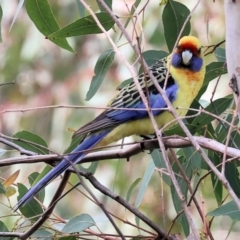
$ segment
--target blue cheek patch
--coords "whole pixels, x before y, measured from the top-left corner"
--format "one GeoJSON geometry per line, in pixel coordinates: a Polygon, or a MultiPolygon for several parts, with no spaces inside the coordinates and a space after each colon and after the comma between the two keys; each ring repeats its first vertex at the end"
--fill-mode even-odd
{"type": "Polygon", "coordinates": [[[182,64],[182,58],[180,54],[178,53],[176,53],[172,55],[172,60],[171,58],[172,64],[173,66],[177,68],[179,68],[182,64]]]}
{"type": "Polygon", "coordinates": [[[200,71],[200,70],[202,67],[203,63],[203,59],[195,56],[193,56],[191,60],[190,65],[191,66],[190,69],[195,72],[200,71]]]}
{"type": "Polygon", "coordinates": [[[182,61],[182,58],[180,53],[175,53],[174,55],[173,53],[172,60],[172,65],[176,68],[186,68],[194,72],[200,71],[200,70],[202,67],[203,63],[203,59],[195,56],[193,56],[189,64],[190,65],[184,65],[182,61]]]}

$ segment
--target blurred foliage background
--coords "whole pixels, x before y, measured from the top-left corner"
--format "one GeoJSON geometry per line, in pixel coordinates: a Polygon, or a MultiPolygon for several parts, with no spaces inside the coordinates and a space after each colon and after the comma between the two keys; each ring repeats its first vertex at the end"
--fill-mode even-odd
{"type": "MultiPolygon", "coordinates": [[[[70,144],[72,132],[68,129],[76,130],[103,110],[90,107],[104,107],[116,93],[116,89],[122,81],[131,77],[128,71],[117,55],[113,64],[97,94],[89,101],[85,101],[87,91],[94,73],[94,67],[99,56],[104,50],[111,48],[110,44],[102,34],[68,38],[69,43],[74,48],[76,55],[62,49],[46,39],[36,28],[26,13],[24,6],[21,10],[11,29],[10,27],[16,12],[18,4],[17,0],[1,1],[3,16],[1,27],[3,41],[0,45],[0,83],[14,81],[15,84],[0,86],[0,127],[3,134],[10,136],[21,130],[27,130],[41,136],[49,144],[49,148],[54,152],[62,153],[70,144]],[[67,108],[62,107],[56,108],[33,109],[41,106],[65,105],[88,106],[91,108],[81,109],[67,108]],[[23,111],[31,107],[32,111],[23,111]]],[[[131,183],[137,178],[142,177],[151,155],[144,153],[134,157],[128,162],[124,160],[106,161],[101,162],[96,174],[97,179],[118,194],[124,197],[131,183]]],[[[223,0],[219,1],[202,1],[191,18],[192,29],[191,34],[200,38],[204,46],[215,44],[224,39],[224,21],[223,0]]],[[[148,188],[140,208],[148,217],[158,224],[168,225],[175,214],[169,194],[161,185],[162,183],[157,172],[156,172],[148,188]]],[[[144,11],[143,32],[144,50],[157,49],[168,51],[165,42],[161,17],[163,6],[159,5],[161,1],[150,1],[144,11]]],[[[76,189],[58,203],[55,213],[67,219],[81,213],[90,213],[101,227],[110,232],[112,228],[99,208],[85,198],[76,189]]],[[[50,5],[61,28],[80,17],[76,1],[50,0],[50,5]]],[[[35,171],[39,172],[46,164],[38,164],[28,165],[24,164],[1,168],[1,179],[6,178],[13,172],[20,168],[20,175],[16,181],[26,183],[28,175],[35,171]]],[[[96,191],[94,192],[112,213],[133,222],[134,216],[118,205],[96,191]]],[[[132,64],[135,59],[134,53],[124,38],[119,39],[121,33],[110,30],[112,37],[122,53],[132,64]]],[[[113,10],[125,22],[124,16],[129,16],[127,5],[130,9],[134,1],[129,0],[123,1],[114,1],[113,10]]],[[[225,235],[231,223],[227,217],[223,218],[218,218],[214,220],[216,234],[221,236],[223,230],[225,235]]],[[[207,186],[209,184],[202,184],[202,197],[207,200],[206,211],[210,211],[215,203],[212,197],[213,193],[207,186]]],[[[228,79],[222,78],[218,87],[217,96],[227,95],[228,79]]],[[[47,187],[47,200],[43,203],[47,205],[59,181],[56,180],[47,187]]],[[[196,2],[191,0],[178,1],[183,3],[191,10],[196,2]]],[[[1,219],[12,229],[13,218],[8,217],[1,219]]],[[[98,7],[94,0],[87,1],[95,11],[98,7]]],[[[0,210],[9,215],[9,209],[2,204],[0,210]]],[[[9,151],[3,157],[19,155],[14,151],[9,151]]],[[[133,229],[128,225],[122,223],[122,229],[129,229],[129,234],[133,229]]],[[[211,93],[211,88],[204,96],[205,100],[209,100],[211,93]]],[[[72,174],[71,183],[77,182],[77,177],[72,174]]],[[[216,58],[212,55],[205,60],[209,62],[216,58]]],[[[196,219],[196,226],[202,226],[200,219],[196,219]]],[[[130,24],[126,31],[133,32],[130,24]]],[[[143,0],[138,9],[144,6],[145,2],[143,0]]],[[[176,226],[173,232],[180,232],[176,226]]],[[[2,203],[7,200],[0,196],[2,203]]],[[[1,148],[6,149],[6,145],[0,145],[1,148]]],[[[135,199],[133,195],[131,199],[134,204],[135,199]]]]}

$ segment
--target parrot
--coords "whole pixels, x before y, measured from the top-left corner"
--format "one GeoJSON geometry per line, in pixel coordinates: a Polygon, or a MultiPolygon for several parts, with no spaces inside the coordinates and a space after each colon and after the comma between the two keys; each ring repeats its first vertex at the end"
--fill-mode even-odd
{"type": "MultiPolygon", "coordinates": [[[[147,109],[142,100],[133,80],[121,89],[115,97],[111,101],[107,108],[98,116],[93,120],[82,127],[73,134],[73,136],[84,136],[84,138],[74,150],[69,155],[64,158],[37,183],[29,189],[29,191],[22,197],[14,208],[15,211],[32,199],[38,192],[70,167],[70,160],[74,165],[79,164],[85,155],[93,148],[105,146],[131,135],[145,136],[154,134],[155,130],[149,117],[147,109]]],[[[162,59],[156,61],[149,69],[158,82],[159,86],[165,90],[166,95],[179,116],[182,117],[186,115],[188,109],[202,87],[205,75],[205,67],[201,43],[199,39],[193,36],[184,36],[179,41],[172,54],[162,59]]],[[[152,112],[159,129],[175,119],[170,112],[166,110],[167,106],[162,96],[153,84],[153,82],[147,73],[143,73],[138,76],[138,80],[143,92],[148,99],[149,107],[153,109],[152,112]]]]}

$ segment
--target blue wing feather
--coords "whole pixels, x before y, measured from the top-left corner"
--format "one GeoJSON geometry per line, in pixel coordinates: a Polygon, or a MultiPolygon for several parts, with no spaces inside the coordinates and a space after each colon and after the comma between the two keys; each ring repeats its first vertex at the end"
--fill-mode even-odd
{"type": "MultiPolygon", "coordinates": [[[[147,110],[142,110],[146,108],[142,100],[139,100],[139,101],[133,104],[134,105],[129,105],[128,108],[133,108],[134,110],[111,110],[106,113],[105,117],[109,117],[111,119],[120,123],[125,122],[131,120],[135,120],[143,118],[148,116],[147,110]]],[[[149,93],[149,104],[151,108],[156,108],[156,110],[153,110],[153,115],[155,116],[163,112],[162,108],[166,108],[167,106],[162,96],[159,92],[155,93],[153,91],[149,93]]],[[[170,101],[171,102],[173,102],[176,98],[178,87],[176,84],[172,85],[166,89],[166,94],[170,101]]]]}

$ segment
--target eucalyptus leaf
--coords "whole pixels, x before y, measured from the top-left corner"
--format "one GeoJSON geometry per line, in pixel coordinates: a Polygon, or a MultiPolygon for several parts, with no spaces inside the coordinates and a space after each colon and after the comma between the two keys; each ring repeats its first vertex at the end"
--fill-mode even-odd
{"type": "Polygon", "coordinates": [[[2,183],[0,181],[0,194],[6,194],[5,188],[4,187],[2,183]]]}
{"type": "Polygon", "coordinates": [[[36,153],[43,154],[47,154],[49,153],[47,143],[39,136],[35,134],[28,131],[20,131],[13,135],[14,138],[16,138],[16,140],[13,140],[14,143],[25,149],[36,153]]]}
{"type": "MultiPolygon", "coordinates": [[[[183,25],[190,13],[189,9],[184,5],[178,2],[171,0],[169,0],[165,6],[163,11],[162,18],[164,29],[165,38],[168,48],[169,52],[172,52],[174,46],[183,25]]],[[[189,35],[191,29],[190,22],[191,21],[188,21],[180,37],[189,35]]]]}
{"type": "Polygon", "coordinates": [[[162,175],[159,171],[159,175],[160,173],[165,183],[169,186],[171,186],[172,182],[171,183],[171,179],[167,173],[167,170],[165,162],[161,152],[160,151],[160,150],[155,149],[155,150],[151,152],[152,159],[154,163],[156,168],[158,168],[158,169],[163,171],[162,175]]]}
{"type": "MultiPolygon", "coordinates": [[[[232,100],[233,99],[229,96],[230,97],[226,97],[218,99],[209,104],[205,109],[207,112],[215,114],[219,116],[221,114],[228,108],[232,100]]],[[[205,113],[201,113],[201,115],[197,116],[192,123],[192,125],[198,126],[202,127],[212,122],[215,118],[214,116],[205,113]]]]}
{"type": "MultiPolygon", "coordinates": [[[[83,18],[81,18],[71,23],[63,28],[58,30],[53,33],[49,34],[48,37],[50,40],[54,40],[71,37],[76,36],[102,33],[102,31],[97,24],[92,16],[91,15],[83,18]]],[[[112,28],[115,22],[113,20],[108,13],[100,12],[102,13],[96,13],[96,17],[97,17],[101,24],[105,29],[107,31],[112,28]]]]}
{"type": "Polygon", "coordinates": [[[130,186],[127,192],[126,201],[129,202],[133,189],[136,187],[141,180],[141,178],[137,178],[130,186]]]}
{"type": "Polygon", "coordinates": [[[224,48],[222,48],[218,47],[214,52],[214,53],[216,57],[219,62],[226,62],[226,53],[224,48]]]}
{"type": "Polygon", "coordinates": [[[85,8],[83,4],[80,2],[82,1],[76,0],[76,4],[77,4],[78,11],[81,17],[85,17],[85,8]]]}
{"type": "MultiPolygon", "coordinates": [[[[177,165],[178,164],[174,164],[173,168],[174,172],[178,173],[180,176],[176,176],[178,184],[179,184],[181,191],[185,198],[187,200],[188,184],[183,177],[179,177],[181,176],[181,171],[177,165]]],[[[191,180],[193,172],[192,171],[192,167],[191,160],[190,156],[186,158],[186,156],[183,156],[181,162],[182,170],[183,170],[188,180],[191,180]]],[[[174,185],[171,185],[171,190],[172,198],[175,209],[177,213],[181,212],[183,209],[182,205],[182,201],[179,197],[175,189],[174,185]]],[[[186,236],[190,235],[189,234],[189,225],[186,217],[184,213],[184,212],[178,217],[177,221],[182,227],[186,236]]]]}
{"type": "Polygon", "coordinates": [[[93,219],[90,215],[86,214],[81,214],[81,215],[71,218],[64,227],[63,226],[62,232],[66,233],[81,232],[90,227],[95,225],[95,223],[93,219]]]}
{"type": "Polygon", "coordinates": [[[86,100],[88,101],[94,96],[101,85],[105,76],[107,72],[110,68],[114,59],[115,53],[112,49],[110,49],[105,51],[100,55],[100,56],[98,60],[94,69],[95,76],[93,77],[88,91],[86,96],[86,100]]]}
{"type": "MultiPolygon", "coordinates": [[[[34,222],[40,218],[42,213],[43,213],[43,210],[39,203],[34,199],[32,199],[23,206],[19,208],[20,212],[27,218],[31,221],[34,222]]],[[[18,183],[18,190],[19,194],[17,198],[19,202],[19,200],[28,192],[28,189],[22,184],[18,183]]]]}
{"type": "Polygon", "coordinates": [[[39,230],[35,231],[31,236],[31,240],[33,238],[39,240],[49,240],[53,239],[53,234],[51,232],[44,230],[39,230]]]}
{"type": "Polygon", "coordinates": [[[218,77],[222,75],[227,73],[227,67],[226,67],[224,62],[213,62],[206,66],[206,72],[203,85],[196,98],[197,99],[199,99],[206,90],[208,86],[209,82],[218,77]]]}
{"type": "MultiPolygon", "coordinates": [[[[211,173],[211,178],[214,194],[219,207],[222,203],[223,193],[223,186],[221,182],[218,178],[214,173],[211,173]]],[[[214,152],[209,150],[208,152],[208,156],[211,161],[212,161],[215,166],[219,165],[222,161],[222,157],[217,154],[214,152]]],[[[218,168],[219,172],[221,170],[219,166],[218,168]]]]}
{"type": "MultiPolygon", "coordinates": [[[[47,0],[25,0],[25,5],[27,13],[37,28],[44,36],[48,36],[57,31],[60,29],[58,24],[54,16],[49,4],[47,0]]],[[[66,39],[48,39],[53,42],[57,45],[69,51],[74,53],[74,51],[67,41],[66,39]]]]}
{"type": "MultiPolygon", "coordinates": [[[[109,7],[110,10],[112,10],[112,0],[104,0],[105,4],[109,7]]],[[[104,7],[97,1],[99,7],[102,12],[106,11],[104,7]]]]}
{"type": "Polygon", "coordinates": [[[142,179],[140,187],[135,204],[134,206],[136,207],[136,208],[140,206],[141,203],[147,188],[152,176],[154,172],[155,166],[154,162],[151,160],[149,163],[147,168],[142,179]]]}
{"type": "Polygon", "coordinates": [[[221,206],[214,210],[207,213],[208,216],[215,216],[213,217],[222,216],[227,216],[231,218],[233,220],[240,221],[240,211],[236,205],[234,201],[231,201],[221,206]]]}

